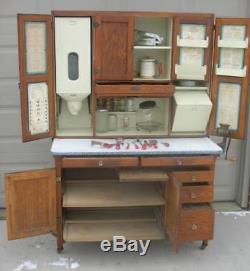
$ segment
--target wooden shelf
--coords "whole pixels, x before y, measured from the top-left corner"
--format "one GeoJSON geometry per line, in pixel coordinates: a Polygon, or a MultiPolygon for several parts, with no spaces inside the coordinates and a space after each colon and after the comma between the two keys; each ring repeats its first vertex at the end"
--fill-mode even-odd
{"type": "Polygon", "coordinates": [[[137,184],[112,182],[102,181],[98,182],[90,181],[92,182],[81,181],[76,182],[69,182],[65,184],[63,199],[63,207],[91,207],[115,207],[138,206],[160,206],[165,204],[165,201],[159,191],[159,187],[155,184],[147,183],[137,184]]]}
{"type": "Polygon", "coordinates": [[[88,209],[68,209],[65,213],[65,224],[81,223],[88,223],[92,222],[101,223],[122,222],[133,221],[155,221],[157,212],[159,213],[159,207],[125,207],[120,208],[108,208],[102,209],[104,208],[92,209],[94,208],[88,209]]]}
{"type": "Polygon", "coordinates": [[[157,221],[127,221],[125,224],[124,221],[110,221],[112,222],[100,223],[93,222],[79,223],[66,223],[64,226],[63,237],[64,241],[69,242],[82,242],[80,241],[92,242],[104,240],[112,240],[113,236],[124,236],[128,240],[156,240],[165,239],[165,235],[163,229],[158,225],[157,221]]]}
{"type": "Polygon", "coordinates": [[[121,182],[164,182],[168,181],[168,176],[166,170],[162,169],[150,169],[152,168],[147,169],[143,168],[143,169],[124,169],[119,170],[119,178],[121,182]]]}

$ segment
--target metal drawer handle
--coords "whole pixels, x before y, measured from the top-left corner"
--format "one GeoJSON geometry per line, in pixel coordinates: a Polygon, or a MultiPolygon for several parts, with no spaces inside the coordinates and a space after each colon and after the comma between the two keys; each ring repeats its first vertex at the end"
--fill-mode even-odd
{"type": "Polygon", "coordinates": [[[140,90],[140,86],[138,85],[133,85],[132,88],[133,91],[139,91],[140,90]]]}
{"type": "Polygon", "coordinates": [[[191,198],[194,199],[197,197],[196,194],[197,193],[191,192],[191,198]]]}
{"type": "Polygon", "coordinates": [[[182,160],[178,159],[177,158],[176,164],[177,162],[177,165],[181,166],[182,164],[182,160]]]}
{"type": "Polygon", "coordinates": [[[192,181],[196,181],[196,177],[194,176],[192,176],[191,179],[192,181]]]}
{"type": "Polygon", "coordinates": [[[103,161],[101,159],[98,164],[99,164],[100,167],[104,166],[103,165],[103,161]]]}
{"type": "Polygon", "coordinates": [[[191,229],[195,231],[196,229],[197,231],[198,227],[196,224],[192,224],[192,225],[191,229]]]}

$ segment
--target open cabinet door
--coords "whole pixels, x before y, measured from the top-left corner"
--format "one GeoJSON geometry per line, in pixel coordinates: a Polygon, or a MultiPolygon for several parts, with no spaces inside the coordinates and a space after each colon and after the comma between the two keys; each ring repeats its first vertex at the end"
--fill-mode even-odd
{"type": "Polygon", "coordinates": [[[118,16],[104,16],[96,16],[93,23],[94,31],[94,36],[95,40],[94,45],[94,75],[96,80],[133,80],[133,48],[134,26],[134,18],[132,17],[116,15],[118,16]]]}
{"type": "Polygon", "coordinates": [[[16,173],[6,174],[5,183],[6,202],[7,214],[7,219],[8,239],[11,240],[45,234],[51,232],[56,232],[56,174],[54,169],[45,169],[43,170],[39,170],[16,173]]]}
{"type": "Polygon", "coordinates": [[[210,73],[212,50],[213,38],[212,31],[214,18],[212,14],[198,14],[194,15],[179,15],[174,18],[173,47],[172,70],[172,80],[193,80],[210,81],[210,73]]]}
{"type": "Polygon", "coordinates": [[[249,69],[249,48],[250,26],[250,19],[237,19],[227,18],[225,19],[216,19],[216,25],[214,53],[214,64],[211,91],[211,97],[213,104],[213,108],[210,120],[210,124],[209,133],[214,135],[218,134],[218,128],[222,125],[228,125],[230,136],[237,139],[243,139],[245,136],[247,119],[248,97],[249,69]]]}
{"type": "Polygon", "coordinates": [[[19,67],[19,81],[21,108],[22,128],[23,142],[54,136],[54,95],[53,91],[54,87],[53,82],[53,59],[52,55],[53,51],[52,34],[52,20],[50,15],[18,15],[18,35],[19,67]]]}

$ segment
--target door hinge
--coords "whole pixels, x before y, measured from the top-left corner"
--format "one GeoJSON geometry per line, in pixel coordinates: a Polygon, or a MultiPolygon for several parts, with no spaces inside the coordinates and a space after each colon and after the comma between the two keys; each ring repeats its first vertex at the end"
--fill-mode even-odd
{"type": "Polygon", "coordinates": [[[93,22],[93,27],[96,28],[100,26],[102,24],[96,21],[93,22]]]}
{"type": "Polygon", "coordinates": [[[63,222],[63,221],[62,217],[57,217],[56,220],[57,224],[62,224],[63,222]]]}

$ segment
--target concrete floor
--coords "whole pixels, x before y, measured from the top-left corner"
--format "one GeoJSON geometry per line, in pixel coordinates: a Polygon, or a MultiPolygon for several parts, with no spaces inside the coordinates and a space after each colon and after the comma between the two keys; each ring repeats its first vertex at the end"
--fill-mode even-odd
{"type": "Polygon", "coordinates": [[[204,251],[198,249],[200,242],[196,242],[191,244],[183,244],[177,254],[172,251],[168,241],[157,241],[151,242],[148,254],[143,257],[137,254],[127,253],[105,253],[100,250],[99,243],[67,243],[62,254],[57,254],[55,244],[55,238],[49,235],[8,242],[6,236],[6,224],[4,220],[0,221],[0,271],[14,271],[35,270],[39,271],[56,270],[106,270],[110,271],[115,270],[162,270],[167,271],[171,270],[176,271],[180,270],[191,271],[221,270],[234,271],[250,271],[250,212],[239,212],[225,213],[221,212],[216,214],[215,234],[215,238],[204,251]]]}

